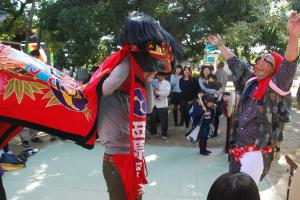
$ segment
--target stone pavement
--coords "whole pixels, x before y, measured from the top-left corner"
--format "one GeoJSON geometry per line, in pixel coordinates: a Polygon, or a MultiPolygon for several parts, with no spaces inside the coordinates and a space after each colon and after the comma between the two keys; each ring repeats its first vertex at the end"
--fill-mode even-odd
{"type": "MultiPolygon", "coordinates": [[[[75,200],[83,199],[94,200],[108,200],[105,182],[102,176],[102,164],[103,148],[98,143],[94,150],[86,150],[76,145],[72,142],[59,140],[55,142],[46,142],[34,145],[42,150],[29,159],[26,168],[11,172],[7,172],[3,178],[7,194],[9,200],[54,200],[58,199],[75,200]]],[[[219,131],[219,137],[209,140],[208,147],[213,153],[207,157],[199,155],[197,144],[192,144],[184,138],[184,127],[174,127],[172,121],[171,110],[169,118],[170,123],[168,140],[164,141],[158,136],[147,136],[145,152],[148,170],[149,174],[148,179],[149,183],[145,188],[144,200],[204,200],[213,181],[220,175],[228,171],[227,154],[224,153],[225,134],[225,119],[221,117],[219,131]]],[[[260,192],[262,200],[281,200],[285,199],[287,189],[288,175],[287,169],[290,168],[285,161],[284,157],[287,153],[300,164],[300,111],[294,108],[293,121],[287,124],[284,133],[284,140],[281,149],[273,163],[269,174],[259,185],[260,192]]],[[[20,139],[17,137],[10,142],[10,148],[16,153],[21,151],[20,139]]],[[[44,141],[49,141],[49,136],[44,133],[38,133],[44,141]]],[[[292,90],[294,95],[297,84],[295,84],[292,90]]]]}
{"type": "MultiPolygon", "coordinates": [[[[60,199],[73,200],[86,199],[91,200],[95,199],[108,200],[105,182],[102,176],[102,164],[103,148],[98,143],[94,150],[86,150],[76,145],[69,141],[63,141],[59,140],[52,143],[48,142],[38,145],[42,150],[28,160],[26,168],[6,173],[3,179],[9,200],[49,200],[60,199]]],[[[147,137],[146,151],[145,152],[148,170],[149,174],[148,179],[149,183],[145,188],[145,194],[143,199],[150,200],[204,200],[213,181],[220,175],[228,170],[227,156],[223,150],[225,138],[225,120],[221,117],[221,121],[218,138],[209,140],[208,148],[214,153],[207,157],[198,154],[198,147],[185,140],[183,127],[174,127],[170,121],[169,137],[167,141],[164,141],[158,136],[147,137]]],[[[280,200],[285,198],[288,173],[286,171],[288,167],[283,158],[284,155],[288,153],[299,162],[300,160],[300,138],[299,134],[300,114],[295,110],[293,121],[287,125],[285,133],[285,140],[282,146],[282,150],[273,163],[270,173],[259,185],[262,200],[280,200]]],[[[19,139],[15,138],[11,143],[10,147],[16,151],[21,148],[19,139]]],[[[40,136],[46,141],[50,138],[47,134],[40,133],[40,136]]]]}
{"type": "MultiPolygon", "coordinates": [[[[105,183],[101,171],[103,148],[98,144],[94,150],[87,150],[75,145],[71,142],[59,141],[49,145],[34,156],[28,161],[26,168],[6,173],[3,179],[7,194],[9,200],[78,200],[84,199],[93,200],[108,200],[105,183]]],[[[146,158],[149,175],[148,178],[149,183],[145,189],[144,200],[202,200],[206,199],[208,191],[214,180],[220,175],[227,171],[227,157],[221,148],[211,148],[213,154],[208,157],[200,156],[197,149],[184,147],[164,147],[160,146],[146,145],[146,158]]],[[[261,195],[265,197],[261,200],[279,200],[277,193],[264,181],[261,185],[261,195]]]]}

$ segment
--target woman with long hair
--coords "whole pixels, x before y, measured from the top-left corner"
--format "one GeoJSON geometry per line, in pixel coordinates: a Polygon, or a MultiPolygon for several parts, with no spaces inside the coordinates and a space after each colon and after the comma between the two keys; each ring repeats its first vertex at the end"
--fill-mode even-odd
{"type": "Polygon", "coordinates": [[[218,96],[221,95],[221,90],[218,90],[207,87],[208,81],[209,83],[209,78],[212,73],[211,68],[210,66],[202,65],[201,67],[200,74],[200,78],[198,80],[199,86],[202,92],[207,94],[216,95],[218,96]]]}
{"type": "Polygon", "coordinates": [[[183,75],[179,82],[180,90],[181,88],[181,94],[182,98],[181,99],[181,103],[180,107],[182,116],[184,116],[184,120],[186,128],[188,129],[189,125],[190,117],[188,112],[192,102],[197,96],[198,92],[198,84],[196,79],[192,77],[192,71],[191,67],[187,67],[185,66],[183,71],[183,75]]]}
{"type": "Polygon", "coordinates": [[[170,79],[171,89],[171,93],[172,99],[171,97],[171,102],[173,105],[173,111],[174,125],[176,126],[181,125],[182,127],[183,123],[183,119],[184,117],[183,115],[179,116],[181,117],[180,123],[178,125],[178,112],[181,100],[181,90],[179,84],[180,78],[181,80],[183,70],[181,65],[177,65],[175,69],[175,72],[171,75],[170,79]]]}
{"type": "MultiPolygon", "coordinates": [[[[201,65],[200,77],[198,81],[200,89],[203,93],[211,95],[214,97],[215,97],[215,103],[218,101],[222,94],[222,92],[221,88],[217,88],[213,87],[214,88],[209,87],[209,84],[211,84],[211,82],[210,78],[215,79],[213,82],[217,82],[216,77],[212,72],[211,66],[201,65]]],[[[214,137],[216,137],[219,135],[217,134],[219,123],[219,116],[221,115],[220,113],[215,115],[215,118],[213,123],[215,128],[214,131],[214,137]]],[[[221,110],[218,108],[217,108],[217,109],[221,110]]]]}

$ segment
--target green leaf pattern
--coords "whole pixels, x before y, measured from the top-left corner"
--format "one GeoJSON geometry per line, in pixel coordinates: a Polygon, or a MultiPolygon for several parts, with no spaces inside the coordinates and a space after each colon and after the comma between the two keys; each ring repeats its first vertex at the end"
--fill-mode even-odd
{"type": "Polygon", "coordinates": [[[5,92],[3,97],[3,101],[4,100],[8,99],[11,95],[15,94],[19,105],[22,101],[25,95],[32,99],[33,100],[35,100],[35,98],[34,94],[37,93],[41,94],[45,93],[41,90],[49,88],[45,85],[37,82],[26,81],[24,80],[15,79],[17,78],[13,78],[9,80],[5,88],[5,92]]]}

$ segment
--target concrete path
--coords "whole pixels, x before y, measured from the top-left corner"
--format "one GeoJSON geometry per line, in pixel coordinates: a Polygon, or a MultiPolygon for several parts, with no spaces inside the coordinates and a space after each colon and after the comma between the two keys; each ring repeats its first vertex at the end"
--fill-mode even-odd
{"type": "MultiPolygon", "coordinates": [[[[92,200],[108,200],[105,182],[102,176],[102,162],[103,148],[99,144],[92,150],[86,150],[70,142],[65,142],[59,141],[50,144],[28,160],[26,168],[6,173],[3,179],[9,200],[79,200],[83,199],[92,200]]],[[[148,180],[149,184],[145,188],[144,200],[205,200],[210,187],[216,178],[228,170],[227,156],[221,148],[212,148],[212,155],[207,157],[198,155],[198,148],[176,147],[164,147],[160,146],[146,145],[146,158],[149,175],[148,180]]],[[[263,181],[260,185],[262,200],[279,200],[275,190],[271,187],[267,181],[263,181]]]]}
{"type": "MultiPolygon", "coordinates": [[[[108,200],[105,182],[102,175],[102,164],[103,148],[99,144],[92,150],[86,150],[76,145],[72,142],[60,141],[53,143],[45,142],[34,146],[42,150],[28,160],[26,168],[12,172],[5,173],[3,179],[7,194],[9,200],[79,200],[83,199],[90,200],[108,200]]],[[[228,171],[227,155],[223,151],[225,136],[225,120],[221,117],[219,131],[219,137],[208,141],[208,148],[214,152],[209,157],[199,156],[197,145],[193,145],[184,138],[184,127],[173,127],[171,112],[169,110],[169,136],[167,141],[163,141],[160,137],[147,137],[145,152],[149,174],[148,179],[149,183],[145,188],[144,200],[205,200],[210,187],[215,179],[220,175],[228,171]]],[[[288,179],[288,166],[285,161],[284,157],[287,153],[300,164],[300,111],[294,108],[293,121],[287,124],[284,133],[284,141],[281,147],[281,152],[277,154],[270,171],[266,178],[259,185],[260,192],[262,200],[281,200],[285,199],[288,179]]],[[[10,148],[16,153],[21,151],[20,139],[16,137],[10,143],[10,148]]],[[[299,81],[298,78],[294,83],[292,89],[293,97],[295,95],[299,81]]],[[[49,135],[40,132],[39,136],[45,141],[49,141],[49,135]]],[[[230,90],[231,83],[227,89],[230,90]]]]}

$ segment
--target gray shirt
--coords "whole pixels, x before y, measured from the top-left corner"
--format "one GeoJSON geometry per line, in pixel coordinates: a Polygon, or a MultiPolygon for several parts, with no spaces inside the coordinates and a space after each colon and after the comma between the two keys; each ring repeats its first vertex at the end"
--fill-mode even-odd
{"type": "Polygon", "coordinates": [[[223,68],[219,68],[219,70],[218,68],[215,74],[217,78],[217,81],[221,83],[222,85],[222,90],[224,93],[226,88],[228,77],[228,76],[224,69],[223,68]]]}
{"type": "MultiPolygon", "coordinates": [[[[128,58],[126,58],[113,70],[109,76],[104,82],[102,88],[103,96],[102,96],[99,104],[98,117],[97,128],[98,126],[98,133],[101,144],[105,146],[105,153],[110,155],[119,154],[128,154],[130,145],[129,136],[129,95],[125,94],[118,90],[123,83],[127,78],[129,74],[130,68],[130,63],[128,58]]],[[[153,96],[147,96],[148,108],[152,109],[151,101],[153,96]]],[[[149,88],[149,84],[146,84],[147,95],[152,93],[147,91],[152,89],[149,88]]]]}

